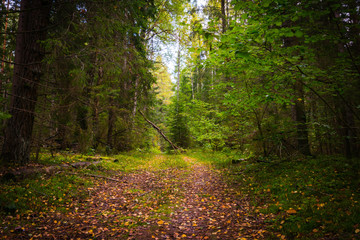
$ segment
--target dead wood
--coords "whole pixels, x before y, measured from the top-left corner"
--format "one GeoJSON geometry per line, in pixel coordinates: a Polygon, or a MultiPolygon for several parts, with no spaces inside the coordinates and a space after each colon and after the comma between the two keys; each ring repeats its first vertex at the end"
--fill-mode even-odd
{"type": "MultiPolygon", "coordinates": [[[[80,173],[83,175],[94,177],[98,178],[102,178],[108,180],[122,183],[122,181],[112,178],[100,175],[91,174],[85,173],[80,173]]],[[[67,174],[74,175],[80,175],[77,173],[67,172],[67,174]]]]}
{"type": "Polygon", "coordinates": [[[171,140],[166,137],[166,136],[161,130],[158,126],[145,117],[145,116],[142,112],[140,109],[139,112],[143,117],[154,129],[158,131],[163,138],[168,142],[169,142],[172,147],[177,154],[180,150],[180,148],[178,147],[170,141],[171,140]]]}
{"type": "Polygon", "coordinates": [[[34,166],[29,167],[29,166],[13,169],[0,173],[0,180],[7,181],[11,180],[15,181],[19,179],[25,178],[32,175],[40,173],[51,174],[58,171],[62,171],[69,168],[79,168],[86,167],[92,165],[97,165],[101,163],[101,161],[95,161],[93,162],[78,162],[70,164],[66,164],[47,166],[42,165],[34,166]]]}

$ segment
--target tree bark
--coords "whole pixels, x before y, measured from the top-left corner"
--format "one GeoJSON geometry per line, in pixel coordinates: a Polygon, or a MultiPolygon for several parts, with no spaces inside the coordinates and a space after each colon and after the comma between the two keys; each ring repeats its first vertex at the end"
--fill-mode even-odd
{"type": "Polygon", "coordinates": [[[307,156],[311,155],[309,143],[308,138],[308,131],[306,114],[305,110],[304,91],[303,86],[298,79],[297,79],[294,87],[294,91],[298,99],[295,100],[293,108],[294,114],[294,119],[296,123],[297,137],[296,136],[298,151],[307,156]]]}
{"type": "Polygon", "coordinates": [[[40,41],[45,40],[46,34],[45,30],[49,23],[50,4],[50,0],[21,0],[21,8],[18,25],[18,31],[16,39],[15,61],[12,90],[9,113],[13,116],[7,121],[4,133],[5,140],[3,145],[1,159],[7,164],[13,163],[18,164],[25,164],[29,159],[32,132],[33,128],[35,107],[37,99],[37,92],[38,86],[41,76],[41,62],[44,56],[44,52],[40,41]]]}
{"type": "Polygon", "coordinates": [[[111,98],[110,101],[110,106],[108,110],[108,123],[107,140],[107,145],[111,148],[113,148],[113,131],[116,118],[114,111],[114,106],[112,104],[113,100],[111,98]]]}
{"type": "MultiPolygon", "coordinates": [[[[8,0],[6,9],[7,11],[5,18],[4,36],[3,47],[3,53],[1,65],[1,70],[0,72],[4,72],[5,64],[6,48],[6,42],[8,21],[8,15],[10,0],[8,0]]],[[[0,94],[2,91],[2,83],[0,78],[0,94]]],[[[5,7],[5,0],[3,0],[3,4],[5,7]]]]}
{"type": "Polygon", "coordinates": [[[226,20],[225,5],[225,0],[221,0],[221,11],[222,27],[222,32],[223,34],[226,30],[226,20]]]}

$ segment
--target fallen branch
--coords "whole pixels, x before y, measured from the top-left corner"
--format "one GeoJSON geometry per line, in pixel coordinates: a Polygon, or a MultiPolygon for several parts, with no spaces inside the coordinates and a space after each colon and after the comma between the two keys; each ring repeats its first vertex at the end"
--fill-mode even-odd
{"type": "Polygon", "coordinates": [[[143,117],[153,128],[157,130],[166,141],[170,143],[170,144],[174,150],[175,152],[179,152],[180,150],[180,148],[173,144],[166,136],[161,130],[161,129],[145,117],[145,116],[140,109],[139,112],[143,117]]]}
{"type": "Polygon", "coordinates": [[[70,165],[75,168],[83,167],[91,165],[96,165],[101,163],[101,161],[97,161],[93,162],[77,162],[70,165]]]}
{"type": "Polygon", "coordinates": [[[40,173],[51,174],[58,171],[62,171],[71,168],[77,168],[86,167],[92,165],[97,165],[101,163],[101,161],[96,161],[92,162],[78,162],[70,164],[66,164],[47,166],[42,165],[29,167],[25,166],[20,168],[11,170],[6,172],[0,172],[0,180],[7,181],[11,180],[15,181],[19,179],[20,178],[22,179],[28,177],[28,176],[40,173]]]}
{"type": "MultiPolygon", "coordinates": [[[[80,173],[84,175],[93,177],[106,179],[112,181],[123,183],[123,182],[113,178],[106,177],[106,176],[92,174],[84,173],[80,173]]],[[[67,172],[67,174],[74,175],[78,175],[80,174],[69,172],[67,172]]]]}

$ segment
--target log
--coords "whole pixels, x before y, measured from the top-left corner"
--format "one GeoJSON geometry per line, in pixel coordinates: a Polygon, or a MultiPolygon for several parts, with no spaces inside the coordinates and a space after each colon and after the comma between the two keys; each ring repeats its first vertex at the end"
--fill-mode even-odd
{"type": "Polygon", "coordinates": [[[93,162],[78,162],[70,164],[65,164],[46,166],[41,165],[39,166],[27,167],[27,166],[12,170],[4,172],[0,172],[0,181],[17,181],[19,178],[22,179],[29,176],[34,174],[41,173],[50,174],[59,171],[65,170],[71,168],[77,168],[86,167],[92,165],[97,165],[101,163],[101,161],[95,161],[93,162]]]}

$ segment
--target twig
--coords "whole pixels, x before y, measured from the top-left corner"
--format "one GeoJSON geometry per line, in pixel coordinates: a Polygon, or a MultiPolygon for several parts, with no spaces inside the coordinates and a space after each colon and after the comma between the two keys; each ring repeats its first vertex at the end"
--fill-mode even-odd
{"type": "Polygon", "coordinates": [[[31,187],[30,186],[31,191],[32,189],[33,191],[38,193],[42,195],[50,198],[50,196],[49,195],[35,189],[31,187]]]}

